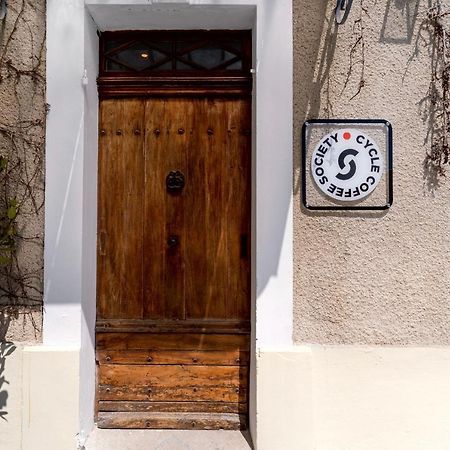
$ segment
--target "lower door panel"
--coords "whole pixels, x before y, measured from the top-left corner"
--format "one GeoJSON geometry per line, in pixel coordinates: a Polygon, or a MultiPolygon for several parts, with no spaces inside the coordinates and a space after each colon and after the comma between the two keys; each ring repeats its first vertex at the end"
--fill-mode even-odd
{"type": "Polygon", "coordinates": [[[100,428],[152,428],[191,429],[247,429],[249,342],[249,334],[181,333],[139,333],[97,332],[97,404],[98,412],[97,423],[100,428]]]}

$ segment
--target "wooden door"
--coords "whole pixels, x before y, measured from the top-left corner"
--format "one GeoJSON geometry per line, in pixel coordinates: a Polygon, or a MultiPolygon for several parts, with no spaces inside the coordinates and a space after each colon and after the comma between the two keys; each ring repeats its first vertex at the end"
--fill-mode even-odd
{"type": "Polygon", "coordinates": [[[168,97],[104,99],[100,103],[98,226],[97,324],[96,330],[97,386],[97,416],[99,428],[245,428],[247,423],[250,313],[251,109],[250,97],[168,97]]]}

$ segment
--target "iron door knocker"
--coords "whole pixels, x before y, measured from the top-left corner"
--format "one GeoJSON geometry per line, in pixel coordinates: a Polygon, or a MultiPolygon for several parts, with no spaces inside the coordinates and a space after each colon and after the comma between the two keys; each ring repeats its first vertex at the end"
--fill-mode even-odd
{"type": "Polygon", "coordinates": [[[178,171],[170,171],[166,178],[166,186],[169,193],[178,193],[184,188],[185,184],[185,177],[183,173],[177,170],[178,171]]]}

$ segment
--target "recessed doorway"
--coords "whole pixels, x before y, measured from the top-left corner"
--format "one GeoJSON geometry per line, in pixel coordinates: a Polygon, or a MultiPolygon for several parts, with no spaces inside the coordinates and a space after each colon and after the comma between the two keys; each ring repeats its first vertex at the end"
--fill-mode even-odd
{"type": "Polygon", "coordinates": [[[251,277],[251,88],[251,31],[193,31],[104,32],[100,39],[98,220],[96,353],[97,369],[97,421],[100,428],[246,429],[248,421],[248,395],[250,348],[251,277]]]}

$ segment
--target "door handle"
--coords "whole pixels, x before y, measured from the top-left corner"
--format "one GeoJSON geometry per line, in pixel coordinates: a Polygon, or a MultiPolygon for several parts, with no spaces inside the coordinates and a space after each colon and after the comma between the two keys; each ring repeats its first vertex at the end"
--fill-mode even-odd
{"type": "Polygon", "coordinates": [[[248,234],[241,234],[240,243],[240,253],[241,259],[247,259],[248,257],[248,234]]]}

